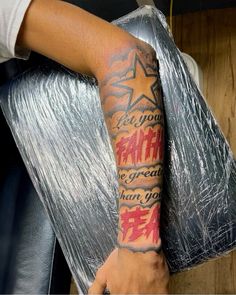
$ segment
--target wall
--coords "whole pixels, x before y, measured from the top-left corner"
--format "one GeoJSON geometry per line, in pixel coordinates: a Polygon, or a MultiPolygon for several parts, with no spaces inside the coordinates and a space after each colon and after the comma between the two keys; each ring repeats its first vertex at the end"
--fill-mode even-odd
{"type": "MultiPolygon", "coordinates": [[[[235,155],[236,155],[236,95],[235,91],[236,83],[236,8],[231,9],[211,10],[177,16],[173,18],[173,33],[175,41],[180,50],[189,54],[195,59],[200,66],[203,72],[204,90],[204,94],[235,155]]],[[[236,250],[222,258],[208,262],[192,270],[175,275],[171,279],[170,289],[171,293],[181,293],[185,294],[189,293],[206,294],[236,294],[236,250]]]]}

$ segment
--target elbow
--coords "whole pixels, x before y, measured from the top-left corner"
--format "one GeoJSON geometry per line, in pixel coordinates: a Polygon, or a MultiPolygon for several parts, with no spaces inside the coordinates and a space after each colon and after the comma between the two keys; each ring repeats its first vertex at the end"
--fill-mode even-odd
{"type": "Polygon", "coordinates": [[[97,79],[99,84],[113,74],[120,74],[122,68],[124,69],[132,65],[133,60],[133,56],[137,56],[142,60],[145,65],[155,66],[157,64],[156,53],[152,46],[145,42],[134,37],[130,35],[129,38],[125,38],[125,40],[118,42],[111,47],[107,50],[104,47],[104,53],[102,59],[98,61],[98,65],[95,70],[94,75],[97,79]]]}

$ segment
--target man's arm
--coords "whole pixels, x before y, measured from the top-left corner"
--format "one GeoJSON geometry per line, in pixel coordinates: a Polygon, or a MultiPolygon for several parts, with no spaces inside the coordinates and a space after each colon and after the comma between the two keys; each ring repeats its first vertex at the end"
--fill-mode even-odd
{"type": "Polygon", "coordinates": [[[113,252],[99,272],[91,289],[90,293],[102,293],[106,286],[112,293],[163,293],[167,292],[168,272],[163,255],[156,252],[160,250],[161,244],[159,233],[159,219],[162,184],[163,158],[163,124],[162,101],[157,61],[154,50],[147,44],[133,37],[119,28],[104,21],[72,5],[56,0],[33,0],[24,20],[18,39],[18,45],[36,51],[53,59],[73,70],[97,77],[100,93],[101,101],[114,152],[116,158],[120,192],[119,209],[118,249],[113,252]]]}

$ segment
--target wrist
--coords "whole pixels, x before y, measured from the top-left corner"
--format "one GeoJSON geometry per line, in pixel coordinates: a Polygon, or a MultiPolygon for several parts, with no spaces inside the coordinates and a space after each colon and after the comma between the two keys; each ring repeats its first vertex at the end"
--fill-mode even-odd
{"type": "Polygon", "coordinates": [[[146,274],[151,281],[153,278],[154,282],[158,277],[159,282],[158,287],[156,291],[157,294],[168,294],[169,271],[168,268],[165,257],[162,251],[158,252],[154,251],[148,251],[144,253],[142,252],[134,252],[128,249],[124,248],[119,248],[117,257],[119,262],[123,267],[128,268],[131,273],[136,273],[137,271],[141,271],[146,274]]]}
{"type": "Polygon", "coordinates": [[[135,252],[130,249],[124,248],[118,248],[118,258],[125,261],[127,263],[131,262],[136,261],[142,265],[147,265],[155,267],[159,267],[164,265],[165,263],[165,258],[162,251],[159,252],[151,250],[146,252],[135,252]]]}
{"type": "Polygon", "coordinates": [[[151,250],[145,252],[137,251],[133,251],[132,249],[124,248],[118,248],[118,257],[125,257],[129,259],[137,259],[137,258],[146,263],[149,264],[163,263],[164,259],[164,256],[162,251],[160,249],[159,251],[151,250]]]}

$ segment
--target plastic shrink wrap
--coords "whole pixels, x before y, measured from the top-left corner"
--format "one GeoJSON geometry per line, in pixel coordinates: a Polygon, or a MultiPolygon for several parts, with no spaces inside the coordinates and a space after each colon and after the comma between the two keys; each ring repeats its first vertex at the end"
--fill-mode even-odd
{"type": "MultiPolygon", "coordinates": [[[[88,285],[92,282],[95,272],[115,246],[117,221],[116,200],[118,196],[115,162],[100,104],[97,86],[94,80],[71,72],[57,65],[53,64],[48,66],[41,66],[26,72],[1,89],[1,106],[36,189],[52,223],[57,236],[80,291],[86,292],[88,285]]],[[[171,38],[163,15],[153,7],[145,6],[114,22],[138,38],[147,42],[155,48],[160,65],[160,74],[163,91],[166,122],[166,143],[165,190],[162,207],[162,232],[163,246],[171,271],[176,272],[193,266],[205,260],[230,250],[236,245],[236,165],[230,148],[188,71],[179,51],[171,38]]]]}

